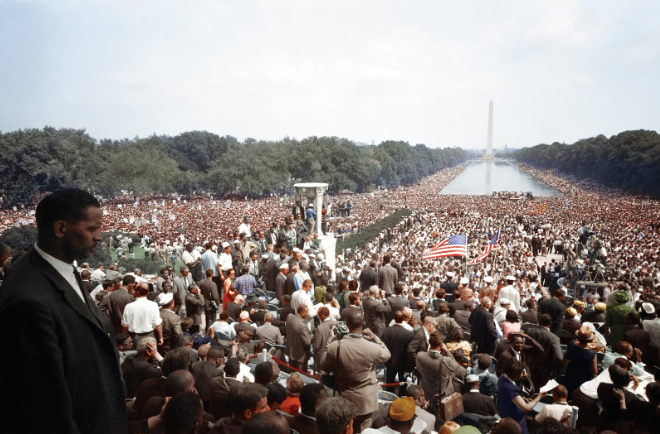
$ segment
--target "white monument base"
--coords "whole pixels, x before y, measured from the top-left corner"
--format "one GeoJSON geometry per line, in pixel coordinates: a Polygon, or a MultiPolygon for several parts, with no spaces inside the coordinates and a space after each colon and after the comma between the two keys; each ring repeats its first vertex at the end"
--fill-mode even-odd
{"type": "Polygon", "coordinates": [[[326,264],[331,270],[331,275],[334,275],[336,263],[336,245],[337,241],[334,235],[324,235],[319,237],[320,245],[323,250],[323,254],[325,258],[326,264]]]}

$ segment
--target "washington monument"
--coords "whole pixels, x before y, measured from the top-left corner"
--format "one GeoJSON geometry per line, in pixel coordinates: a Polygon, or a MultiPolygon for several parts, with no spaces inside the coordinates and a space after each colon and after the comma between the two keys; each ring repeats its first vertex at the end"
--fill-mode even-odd
{"type": "Polygon", "coordinates": [[[493,159],[493,103],[492,99],[489,104],[488,130],[487,144],[487,148],[486,153],[484,159],[493,159]]]}

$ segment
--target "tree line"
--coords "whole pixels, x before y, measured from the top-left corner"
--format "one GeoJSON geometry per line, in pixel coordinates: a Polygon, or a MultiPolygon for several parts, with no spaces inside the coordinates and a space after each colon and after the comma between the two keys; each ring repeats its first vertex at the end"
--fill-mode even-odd
{"type": "Polygon", "coordinates": [[[327,182],[331,192],[343,191],[362,192],[371,186],[379,185],[389,187],[412,184],[441,169],[459,164],[468,159],[468,154],[460,148],[433,149],[421,144],[414,145],[401,141],[385,141],[377,145],[359,145],[345,138],[312,136],[301,140],[290,138],[274,141],[247,139],[242,142],[231,136],[221,136],[205,131],[192,131],[173,136],[164,135],[120,140],[94,139],[84,130],[46,127],[42,129],[25,129],[0,134],[0,192],[6,205],[32,203],[36,193],[70,187],[83,188],[110,197],[127,190],[139,195],[153,193],[174,193],[186,194],[205,192],[224,194],[236,193],[253,197],[273,193],[289,192],[296,182],[327,182]]]}
{"type": "Polygon", "coordinates": [[[603,135],[580,140],[571,145],[559,143],[537,145],[515,151],[513,155],[517,160],[542,169],[552,169],[584,179],[590,179],[628,193],[647,195],[660,199],[660,136],[656,131],[642,130],[634,130],[621,133],[608,138],[603,135]]]}

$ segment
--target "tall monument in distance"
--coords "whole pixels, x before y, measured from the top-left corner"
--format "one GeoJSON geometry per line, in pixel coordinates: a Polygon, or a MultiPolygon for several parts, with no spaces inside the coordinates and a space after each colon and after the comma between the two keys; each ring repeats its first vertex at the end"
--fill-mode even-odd
{"type": "Polygon", "coordinates": [[[493,101],[491,100],[489,104],[488,130],[487,145],[486,153],[484,157],[486,159],[493,159],[493,101]]]}

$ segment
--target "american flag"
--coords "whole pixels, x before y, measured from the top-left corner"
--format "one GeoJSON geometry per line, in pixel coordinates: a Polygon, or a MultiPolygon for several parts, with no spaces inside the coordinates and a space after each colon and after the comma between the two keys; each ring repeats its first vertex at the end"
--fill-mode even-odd
{"type": "Polygon", "coordinates": [[[466,234],[456,234],[458,235],[453,235],[437,244],[430,249],[422,259],[424,260],[431,259],[435,259],[440,257],[461,256],[467,256],[467,238],[466,234]]]}
{"type": "Polygon", "coordinates": [[[483,253],[469,262],[469,263],[474,264],[483,261],[496,246],[498,241],[499,235],[499,229],[498,229],[495,234],[493,238],[485,249],[483,253]]]}

